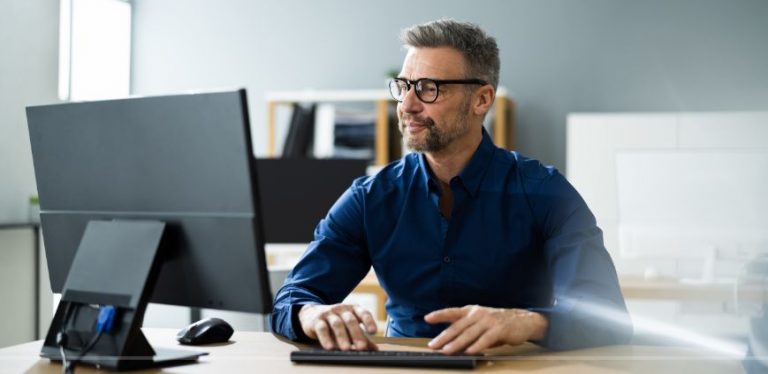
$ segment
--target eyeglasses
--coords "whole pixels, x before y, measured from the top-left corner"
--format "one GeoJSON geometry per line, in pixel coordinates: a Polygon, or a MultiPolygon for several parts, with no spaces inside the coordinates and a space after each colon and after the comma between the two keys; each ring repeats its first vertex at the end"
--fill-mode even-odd
{"type": "Polygon", "coordinates": [[[391,96],[398,102],[402,102],[412,85],[415,89],[416,96],[424,103],[432,103],[436,101],[440,92],[439,87],[444,84],[471,84],[484,85],[488,84],[486,81],[478,79],[446,80],[439,80],[427,78],[421,78],[414,81],[402,78],[394,78],[389,83],[389,88],[391,96]]]}

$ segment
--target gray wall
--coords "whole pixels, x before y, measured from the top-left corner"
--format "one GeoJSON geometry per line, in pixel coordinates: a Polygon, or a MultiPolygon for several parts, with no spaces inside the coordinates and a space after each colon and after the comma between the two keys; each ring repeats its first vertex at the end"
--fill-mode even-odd
{"type": "Polygon", "coordinates": [[[479,23],[497,38],[502,52],[501,84],[508,87],[518,104],[518,150],[565,169],[565,120],[568,112],[753,110],[768,107],[768,0],[672,0],[640,1],[618,0],[415,1],[295,0],[275,2],[240,0],[134,0],[133,93],[144,94],[230,86],[248,87],[257,153],[264,153],[264,93],[271,90],[366,88],[382,87],[386,70],[400,67],[404,53],[397,40],[400,29],[411,24],[446,16],[479,23]]]}
{"type": "Polygon", "coordinates": [[[58,1],[50,0],[0,0],[0,222],[27,220],[29,216],[28,209],[29,195],[36,194],[35,182],[26,119],[25,109],[27,105],[50,103],[55,101],[57,93],[58,55],[58,1]]]}
{"type": "MultiPolygon", "coordinates": [[[[12,221],[26,221],[29,217],[28,205],[29,196],[36,193],[25,111],[27,105],[50,103],[56,101],[59,8],[57,0],[2,0],[0,4],[0,223],[12,221]]],[[[38,339],[34,334],[35,315],[34,268],[34,237],[29,229],[7,229],[0,231],[0,311],[0,347],[38,339]]],[[[47,277],[41,278],[41,288],[44,292],[49,287],[47,277]]],[[[50,301],[41,300],[49,312],[51,306],[50,301]]],[[[51,313],[44,312],[48,319],[51,313]]],[[[42,329],[47,329],[47,320],[42,329]]]]}

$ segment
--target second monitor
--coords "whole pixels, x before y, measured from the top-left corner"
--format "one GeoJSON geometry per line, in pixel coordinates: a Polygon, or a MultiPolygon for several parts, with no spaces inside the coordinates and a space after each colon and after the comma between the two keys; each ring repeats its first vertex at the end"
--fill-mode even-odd
{"type": "Polygon", "coordinates": [[[325,216],[332,205],[351,184],[354,179],[365,175],[369,161],[358,159],[258,159],[256,165],[259,175],[259,188],[262,198],[262,210],[264,217],[264,232],[266,243],[307,243],[313,240],[314,229],[321,219],[325,216]]]}

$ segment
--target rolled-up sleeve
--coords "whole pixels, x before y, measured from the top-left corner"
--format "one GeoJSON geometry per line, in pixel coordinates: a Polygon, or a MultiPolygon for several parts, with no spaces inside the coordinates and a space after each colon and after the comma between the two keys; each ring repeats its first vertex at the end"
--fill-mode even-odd
{"type": "Polygon", "coordinates": [[[633,328],[619,285],[615,267],[604,245],[602,232],[597,226],[595,218],[582,198],[569,182],[555,170],[551,169],[546,177],[538,181],[530,196],[533,211],[544,235],[543,253],[553,290],[550,306],[530,309],[544,314],[548,318],[549,326],[546,336],[539,344],[551,349],[572,349],[595,346],[628,343],[632,336],[633,328]]]}
{"type": "Polygon", "coordinates": [[[297,314],[300,307],[307,304],[332,304],[341,302],[354,288],[367,273],[371,265],[370,257],[367,249],[362,217],[364,206],[362,202],[363,189],[357,185],[357,180],[338,200],[330,210],[328,214],[318,225],[314,234],[314,238],[300,260],[287,277],[284,283],[275,296],[274,308],[270,319],[272,331],[291,340],[301,340],[306,338],[297,322],[297,314]]]}

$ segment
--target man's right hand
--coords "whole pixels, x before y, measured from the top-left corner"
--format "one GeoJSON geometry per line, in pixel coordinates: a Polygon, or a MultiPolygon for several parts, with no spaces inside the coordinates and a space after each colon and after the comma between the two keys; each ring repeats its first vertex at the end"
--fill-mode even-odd
{"type": "Polygon", "coordinates": [[[300,309],[298,317],[303,331],[308,337],[319,341],[323,348],[329,350],[333,349],[348,350],[378,350],[376,344],[371,341],[366,334],[374,334],[378,330],[375,321],[370,312],[358,306],[346,304],[322,305],[306,304],[300,309]]]}

